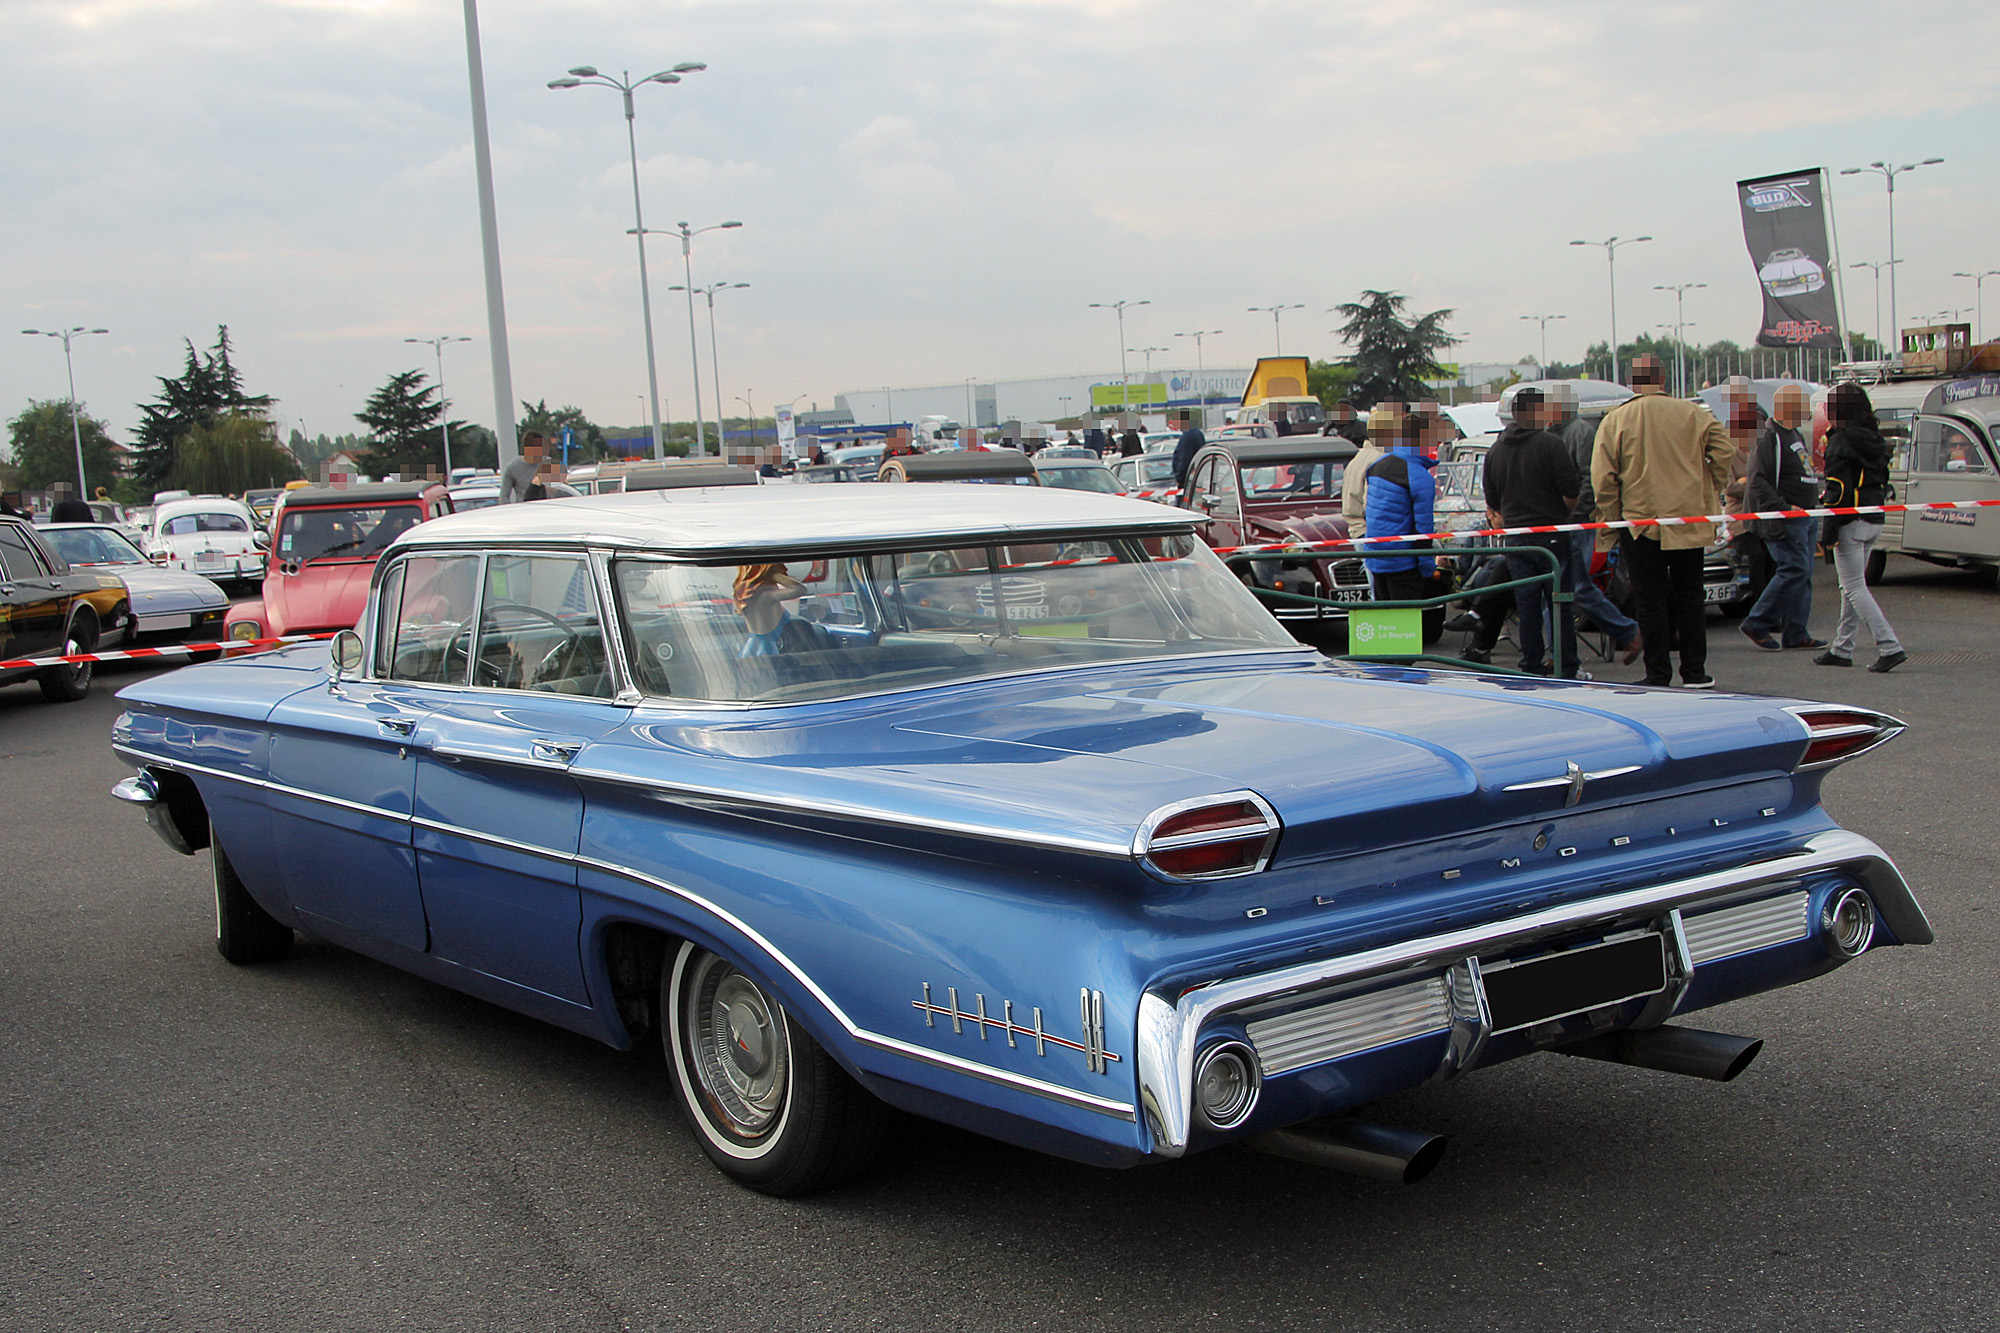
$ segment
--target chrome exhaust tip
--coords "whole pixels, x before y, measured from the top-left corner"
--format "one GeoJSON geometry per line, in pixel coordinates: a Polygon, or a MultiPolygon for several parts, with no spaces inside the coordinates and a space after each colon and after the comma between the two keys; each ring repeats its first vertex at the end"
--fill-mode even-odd
{"type": "Polygon", "coordinates": [[[1726,1083],[1740,1075],[1761,1052],[1763,1040],[1682,1027],[1664,1026],[1650,1029],[1620,1031],[1549,1048],[1558,1053],[1686,1075],[1726,1083]]]}
{"type": "Polygon", "coordinates": [[[1244,1146],[1262,1153],[1395,1184],[1414,1184],[1429,1174],[1442,1159],[1449,1141],[1442,1136],[1361,1121],[1333,1121],[1264,1132],[1245,1140],[1244,1146]]]}

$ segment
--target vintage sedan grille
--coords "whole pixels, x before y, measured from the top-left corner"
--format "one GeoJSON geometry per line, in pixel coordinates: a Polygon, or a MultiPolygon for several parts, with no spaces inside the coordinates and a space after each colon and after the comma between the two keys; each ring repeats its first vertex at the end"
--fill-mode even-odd
{"type": "Polygon", "coordinates": [[[1361,559],[1353,558],[1335,561],[1330,565],[1334,586],[1342,588],[1368,588],[1369,581],[1365,565],[1361,559]]]}
{"type": "Polygon", "coordinates": [[[1451,1025],[1451,1009],[1443,976],[1421,980],[1249,1023],[1246,1031],[1256,1051],[1263,1074],[1268,1077],[1429,1033],[1446,1031],[1451,1025]]]}
{"type": "Polygon", "coordinates": [[[1807,892],[1801,891],[1696,915],[1683,916],[1683,928],[1692,962],[1697,966],[1725,957],[1806,938],[1810,932],[1807,892]]]}

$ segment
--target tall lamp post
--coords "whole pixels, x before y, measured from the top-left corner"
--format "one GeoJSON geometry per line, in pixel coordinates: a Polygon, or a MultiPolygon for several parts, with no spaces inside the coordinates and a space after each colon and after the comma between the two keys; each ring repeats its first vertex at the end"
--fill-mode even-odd
{"type": "Polygon", "coordinates": [[[1546,378],[1548,363],[1546,348],[1546,326],[1548,322],[1567,318],[1562,314],[1548,314],[1546,315],[1520,315],[1519,319],[1537,322],[1540,328],[1540,350],[1541,358],[1540,365],[1546,378]]]}
{"type": "MultiPolygon", "coordinates": [[[[1895,179],[1897,175],[1910,172],[1920,167],[1943,163],[1943,158],[1930,158],[1914,163],[1893,166],[1881,161],[1874,162],[1865,167],[1842,169],[1839,174],[1844,176],[1872,172],[1882,175],[1885,180],[1887,197],[1889,265],[1896,263],[1894,208],[1895,179]]],[[[1897,276],[1892,266],[1890,270],[1890,327],[1898,327],[1897,276]]],[[[1900,361],[1900,334],[1899,330],[1897,360],[1900,361]]]]}
{"type": "Polygon", "coordinates": [[[634,82],[626,70],[618,79],[602,74],[594,66],[584,65],[572,68],[566,76],[549,82],[550,89],[568,89],[586,85],[613,88],[621,93],[627,128],[634,202],[635,228],[631,230],[637,241],[642,300],[642,316],[651,405],[654,457],[656,461],[664,458],[664,440],[661,421],[645,243],[645,237],[636,151],[634,90],[648,83],[673,84],[680,82],[682,74],[707,69],[703,62],[684,62],[634,82]]]}
{"type": "Polygon", "coordinates": [[[1983,320],[1983,279],[1989,276],[2000,276],[2000,270],[1989,270],[1980,273],[1958,272],[1952,276],[1974,280],[1976,285],[1976,317],[1977,321],[1976,332],[1978,342],[1984,343],[1983,320]]]}
{"type": "Polygon", "coordinates": [[[1619,349],[1616,319],[1615,264],[1615,251],[1620,245],[1648,242],[1654,239],[1649,236],[1621,239],[1614,236],[1602,242],[1575,240],[1569,243],[1573,246],[1595,245],[1604,248],[1607,256],[1610,294],[1611,336],[1610,343],[1612,383],[1622,383],[1618,353],[1619,349]]]}
{"type": "Polygon", "coordinates": [[[1134,349],[1126,349],[1131,353],[1143,355],[1146,359],[1142,374],[1150,376],[1150,359],[1152,354],[1166,352],[1169,348],[1157,346],[1149,346],[1144,348],[1134,349]]]}
{"type": "Polygon", "coordinates": [[[1899,258],[1886,261],[1858,261],[1849,265],[1850,268],[1868,267],[1873,271],[1874,283],[1875,324],[1877,341],[1878,359],[1887,359],[1889,353],[1883,334],[1881,306],[1881,273],[1884,268],[1891,268],[1893,281],[1893,265],[1903,262],[1899,258]]]}
{"type": "MultiPolygon", "coordinates": [[[[694,287],[691,274],[691,241],[693,236],[716,230],[741,228],[744,224],[736,219],[693,229],[683,220],[671,229],[654,229],[650,234],[677,235],[680,239],[683,253],[685,285],[672,289],[686,291],[690,342],[691,367],[695,399],[696,432],[694,457],[705,456],[705,429],[700,393],[697,336],[693,300],[694,287]]],[[[719,422],[723,406],[718,395],[717,406],[719,422]]]]}
{"type": "Polygon", "coordinates": [[[22,330],[23,334],[29,336],[47,336],[61,339],[64,347],[69,389],[70,406],[80,499],[89,500],[80,435],[79,412],[75,388],[72,351],[72,341],[77,337],[107,334],[108,330],[103,328],[87,329],[81,326],[66,329],[45,331],[37,329],[22,330]]]}
{"type": "Polygon", "coordinates": [[[441,349],[446,343],[462,343],[472,341],[468,336],[440,336],[433,338],[405,338],[405,343],[428,345],[433,347],[438,371],[437,378],[441,412],[440,422],[443,445],[444,471],[445,481],[449,484],[452,468],[448,418],[445,396],[441,349]]]}
{"type": "Polygon", "coordinates": [[[704,286],[688,288],[677,285],[668,290],[688,291],[690,304],[695,291],[703,294],[707,303],[711,337],[711,365],[718,416],[718,457],[722,457],[726,441],[726,429],[724,425],[724,402],[720,385],[715,318],[715,293],[720,290],[741,289],[750,287],[748,283],[715,282],[704,286]]]}
{"type": "MultiPolygon", "coordinates": [[[[1129,306],[1139,306],[1150,304],[1150,299],[1144,300],[1121,300],[1109,303],[1089,303],[1089,309],[1110,308],[1116,312],[1118,323],[1121,369],[1120,378],[1121,400],[1129,400],[1128,378],[1123,321],[1124,310],[1129,306]]],[[[1121,410],[1129,406],[1129,401],[1121,401],[1121,410]]]]}
{"type": "Polygon", "coordinates": [[[1281,314],[1286,310],[1305,308],[1302,302],[1292,304],[1281,304],[1270,307],[1248,307],[1249,313],[1272,313],[1274,322],[1274,338],[1275,354],[1282,355],[1281,314]]]}
{"type": "Polygon", "coordinates": [[[756,430],[754,404],[750,395],[753,391],[746,390],[745,394],[736,396],[736,400],[744,402],[749,413],[749,424],[748,429],[753,449],[755,446],[755,436],[756,430]]]}
{"type": "Polygon", "coordinates": [[[1196,396],[1200,403],[1201,427],[1205,430],[1208,424],[1206,392],[1202,382],[1205,378],[1205,367],[1203,357],[1203,341],[1206,336],[1220,336],[1223,330],[1198,330],[1172,334],[1177,338],[1193,338],[1197,349],[1197,367],[1196,396]]]}
{"type": "Polygon", "coordinates": [[[1684,294],[1686,290],[1705,289],[1705,283],[1685,283],[1670,285],[1656,285],[1653,290],[1674,292],[1676,299],[1676,396],[1686,396],[1687,389],[1683,351],[1684,338],[1680,331],[1687,323],[1684,318],[1684,294]]]}
{"type": "Polygon", "coordinates": [[[481,227],[482,255],[492,386],[496,406],[497,466],[504,470],[518,455],[516,424],[495,203],[481,48],[475,0],[463,0],[463,18],[465,31],[476,188],[481,227]]]}

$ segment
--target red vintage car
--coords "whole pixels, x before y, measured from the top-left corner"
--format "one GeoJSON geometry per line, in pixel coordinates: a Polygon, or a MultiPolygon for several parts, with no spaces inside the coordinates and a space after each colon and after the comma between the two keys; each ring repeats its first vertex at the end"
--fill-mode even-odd
{"type": "Polygon", "coordinates": [[[435,482],[402,482],[339,486],[302,487],[285,493],[273,516],[270,555],[261,598],[231,607],[224,636],[234,642],[355,627],[365,605],[373,569],[384,548],[399,535],[427,520],[454,510],[445,486],[435,482]]]}
{"type": "MultiPolygon", "coordinates": [[[[1340,512],[1343,466],[1358,453],[1355,445],[1339,437],[1297,436],[1280,439],[1226,438],[1209,443],[1191,462],[1181,505],[1207,517],[1203,532],[1210,546],[1223,548],[1286,541],[1323,541],[1346,537],[1348,524],[1340,512]]],[[[1315,552],[1235,563],[1231,566],[1249,586],[1337,601],[1360,602],[1370,598],[1369,582],[1362,561],[1354,552],[1315,552]]],[[[1344,630],[1345,613],[1332,607],[1265,598],[1276,617],[1301,638],[1311,638],[1313,629],[1344,630]]]]}

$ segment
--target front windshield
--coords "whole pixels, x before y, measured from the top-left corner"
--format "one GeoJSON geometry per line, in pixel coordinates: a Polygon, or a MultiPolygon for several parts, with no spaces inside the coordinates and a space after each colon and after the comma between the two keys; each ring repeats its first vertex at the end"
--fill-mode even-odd
{"type": "Polygon", "coordinates": [[[422,521],[422,510],[413,504],[389,507],[334,507],[288,508],[283,511],[276,554],[280,561],[300,563],[327,557],[374,559],[393,539],[422,521]]]}
{"type": "Polygon", "coordinates": [[[1049,667],[1297,646],[1273,618],[1198,538],[1176,535],[841,555],[786,564],[696,565],[642,557],[619,558],[612,566],[631,656],[640,685],[650,694],[710,701],[793,701],[879,692],[1049,667]]]}
{"type": "Polygon", "coordinates": [[[1342,462],[1330,459],[1311,459],[1259,465],[1244,464],[1240,469],[1245,499],[1252,503],[1312,499],[1325,500],[1339,498],[1342,462]]]}
{"type": "Polygon", "coordinates": [[[124,538],[115,532],[103,529],[76,528],[45,530],[40,534],[70,566],[113,564],[148,564],[146,557],[124,538]]]}
{"type": "Polygon", "coordinates": [[[1039,469],[1041,484],[1049,487],[1115,494],[1120,490],[1117,480],[1108,469],[1098,465],[1074,467],[1044,467],[1039,469]]]}

